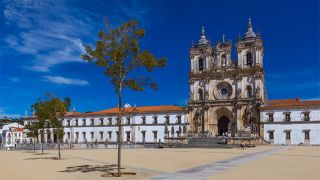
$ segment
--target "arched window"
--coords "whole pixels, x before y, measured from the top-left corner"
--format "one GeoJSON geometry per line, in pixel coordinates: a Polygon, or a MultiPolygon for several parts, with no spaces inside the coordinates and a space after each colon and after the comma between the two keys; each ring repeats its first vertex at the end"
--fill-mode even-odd
{"type": "Polygon", "coordinates": [[[199,68],[199,71],[203,71],[204,67],[204,63],[202,58],[200,58],[198,62],[199,63],[199,67],[198,65],[199,68]]]}
{"type": "Polygon", "coordinates": [[[227,55],[223,54],[221,56],[221,66],[225,66],[226,64],[226,56],[227,55]]]}
{"type": "Polygon", "coordinates": [[[252,67],[252,63],[253,65],[252,60],[252,54],[251,53],[247,53],[247,65],[248,67],[252,67]]]}
{"type": "Polygon", "coordinates": [[[200,89],[198,91],[199,96],[199,100],[203,100],[203,91],[204,90],[200,89]]]}
{"type": "Polygon", "coordinates": [[[252,90],[251,86],[247,86],[247,96],[248,98],[252,97],[252,90]]]}

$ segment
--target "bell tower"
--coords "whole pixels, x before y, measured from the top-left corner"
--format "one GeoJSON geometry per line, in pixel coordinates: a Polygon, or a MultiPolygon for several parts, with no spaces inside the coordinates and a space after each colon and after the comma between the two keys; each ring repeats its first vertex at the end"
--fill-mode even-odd
{"type": "Polygon", "coordinates": [[[246,34],[245,32],[243,39],[239,37],[238,42],[236,46],[238,59],[238,67],[241,68],[253,68],[257,66],[262,68],[263,64],[263,43],[261,38],[259,34],[256,34],[253,30],[253,28],[250,17],[249,20],[247,30],[246,34]]]}

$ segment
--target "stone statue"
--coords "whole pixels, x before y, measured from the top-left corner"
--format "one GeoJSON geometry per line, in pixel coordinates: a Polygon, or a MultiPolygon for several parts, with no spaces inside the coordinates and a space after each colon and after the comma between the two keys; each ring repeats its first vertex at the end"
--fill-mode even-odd
{"type": "Polygon", "coordinates": [[[260,91],[261,91],[260,87],[257,87],[256,90],[256,98],[261,98],[261,96],[260,91]]]}
{"type": "Polygon", "coordinates": [[[241,98],[241,89],[239,87],[237,90],[237,97],[240,98],[241,98]]]}

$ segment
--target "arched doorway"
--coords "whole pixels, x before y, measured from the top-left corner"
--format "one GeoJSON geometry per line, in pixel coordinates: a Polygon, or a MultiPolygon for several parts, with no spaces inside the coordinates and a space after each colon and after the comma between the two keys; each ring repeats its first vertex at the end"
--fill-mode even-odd
{"type": "Polygon", "coordinates": [[[222,133],[227,133],[228,131],[228,126],[230,122],[230,121],[226,116],[222,116],[218,121],[218,135],[220,136],[224,134],[222,133]]]}

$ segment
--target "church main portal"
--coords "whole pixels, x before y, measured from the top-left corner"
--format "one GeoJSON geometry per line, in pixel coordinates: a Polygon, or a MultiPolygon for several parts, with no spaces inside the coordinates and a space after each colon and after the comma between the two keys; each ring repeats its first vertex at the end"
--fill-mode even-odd
{"type": "Polygon", "coordinates": [[[224,133],[228,133],[228,126],[230,122],[230,121],[226,116],[222,116],[218,121],[218,135],[220,136],[226,134],[224,133]]]}

